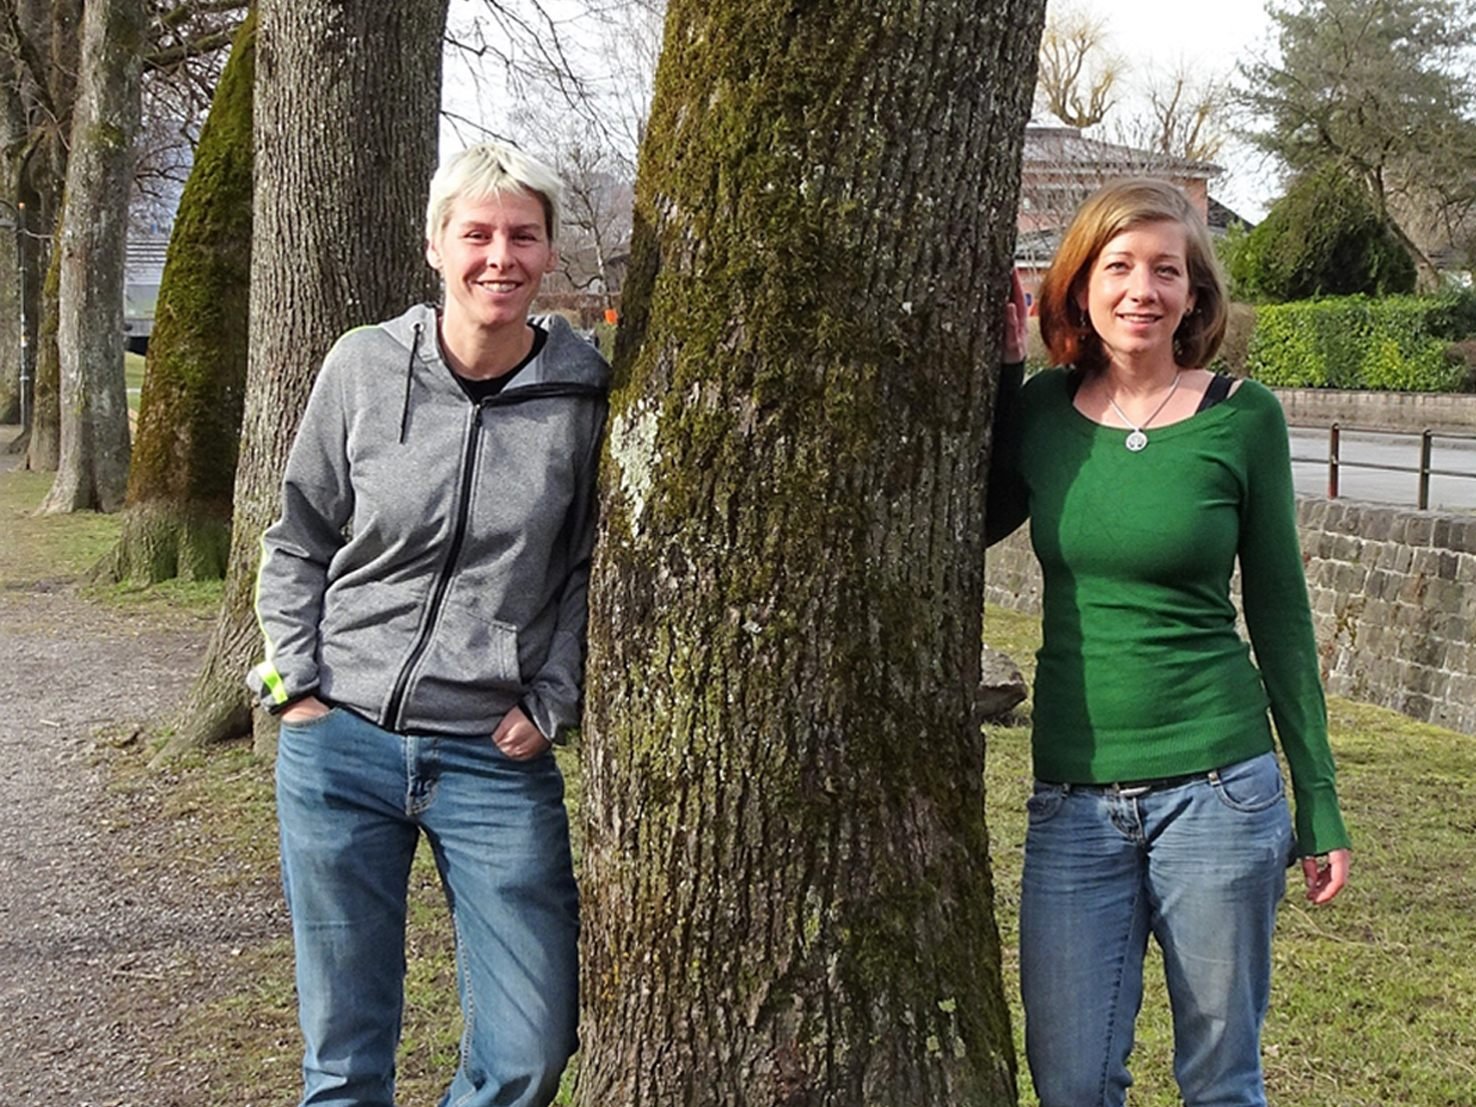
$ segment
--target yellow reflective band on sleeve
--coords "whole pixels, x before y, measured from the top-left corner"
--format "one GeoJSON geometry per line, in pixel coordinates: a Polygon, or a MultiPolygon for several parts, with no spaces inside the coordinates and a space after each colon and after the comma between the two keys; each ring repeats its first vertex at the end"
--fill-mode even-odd
{"type": "Polygon", "coordinates": [[[280,675],[270,661],[265,661],[255,667],[254,671],[271,695],[275,703],[280,704],[286,703],[288,698],[280,675]]]}

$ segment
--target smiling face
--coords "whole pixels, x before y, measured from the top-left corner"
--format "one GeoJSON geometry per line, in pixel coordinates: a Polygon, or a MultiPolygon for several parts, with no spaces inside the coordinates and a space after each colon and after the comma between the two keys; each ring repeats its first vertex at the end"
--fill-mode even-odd
{"type": "Polygon", "coordinates": [[[1078,306],[1086,313],[1109,358],[1115,355],[1134,359],[1163,353],[1172,361],[1174,335],[1183,317],[1194,308],[1187,256],[1187,237],[1184,226],[1175,221],[1156,221],[1133,226],[1110,239],[1092,263],[1085,288],[1077,295],[1078,306]]]}
{"type": "Polygon", "coordinates": [[[457,198],[440,232],[427,244],[427,261],[442,274],[446,287],[445,326],[459,330],[469,327],[488,329],[524,325],[543,276],[554,268],[558,257],[549,239],[544,205],[538,196],[524,189],[514,189],[481,199],[457,198]]]}

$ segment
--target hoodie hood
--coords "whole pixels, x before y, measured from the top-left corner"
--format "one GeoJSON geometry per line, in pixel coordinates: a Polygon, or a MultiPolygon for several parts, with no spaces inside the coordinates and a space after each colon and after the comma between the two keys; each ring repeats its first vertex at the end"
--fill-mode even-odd
{"type": "MultiPolygon", "coordinates": [[[[562,316],[550,314],[531,317],[530,321],[544,330],[548,336],[542,348],[494,402],[499,405],[554,395],[603,395],[609,388],[610,368],[596,348],[577,335],[562,316]]],[[[461,390],[443,357],[437,336],[437,309],[433,304],[417,304],[398,317],[378,326],[405,350],[405,380],[401,412],[399,441],[403,444],[410,417],[413,387],[418,374],[431,389],[447,388],[461,390]]]]}
{"type": "MultiPolygon", "coordinates": [[[[576,384],[606,391],[609,385],[610,368],[596,348],[579,336],[561,315],[534,315],[528,320],[543,329],[548,337],[542,349],[509,386],[508,392],[539,384],[576,384]]],[[[454,385],[454,378],[441,353],[437,335],[437,310],[433,304],[417,304],[400,316],[378,325],[406,349],[407,363],[421,369],[439,371],[447,382],[454,385]]]]}

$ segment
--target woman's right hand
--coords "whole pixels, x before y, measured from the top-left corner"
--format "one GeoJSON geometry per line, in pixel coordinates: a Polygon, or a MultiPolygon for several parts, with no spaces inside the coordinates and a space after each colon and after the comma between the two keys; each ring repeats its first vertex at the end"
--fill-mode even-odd
{"type": "Polygon", "coordinates": [[[1018,270],[1012,270],[1010,296],[1006,304],[1001,363],[1009,365],[1025,362],[1027,350],[1027,321],[1028,311],[1025,294],[1018,270]]]}
{"type": "Polygon", "coordinates": [[[326,715],[331,709],[314,695],[306,695],[292,702],[280,715],[281,723],[293,725],[305,724],[326,715]]]}

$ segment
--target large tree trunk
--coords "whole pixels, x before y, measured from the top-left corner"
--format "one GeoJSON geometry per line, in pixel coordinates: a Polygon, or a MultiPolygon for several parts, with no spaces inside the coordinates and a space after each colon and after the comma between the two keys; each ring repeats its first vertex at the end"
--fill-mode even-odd
{"type": "Polygon", "coordinates": [[[42,512],[115,511],[123,506],[131,447],[124,371],[123,292],[129,197],[133,172],[133,141],[138,128],[144,36],[149,15],[146,0],[88,0],[84,12],[81,68],[66,181],[61,243],[59,356],[61,372],[61,447],[57,476],[41,508],[42,512]]]}
{"type": "Polygon", "coordinates": [[[118,544],[99,567],[100,575],[110,580],[219,579],[225,573],[230,537],[231,502],[246,377],[252,193],[252,89],[255,67],[255,16],[249,15],[238,31],[215,93],[177,213],[156,307],[122,531],[118,544]]]}
{"type": "Polygon", "coordinates": [[[986,442],[1036,44],[1044,12],[1040,0],[757,0],[749,5],[673,0],[638,184],[636,244],[617,368],[592,596],[585,760],[583,1104],[957,1107],[1015,1103],[1014,1062],[1000,972],[984,820],[983,744],[975,702],[980,667],[986,442]]]}
{"type": "Polygon", "coordinates": [[[423,222],[428,183],[436,158],[440,88],[440,58],[447,0],[306,0],[263,0],[259,7],[254,135],[256,154],[249,355],[246,400],[234,498],[234,527],[223,603],[205,660],[165,756],[180,749],[245,733],[251,724],[244,674],[262,650],[252,606],[261,532],[277,515],[284,462],[322,358],[336,338],[349,328],[387,318],[431,293],[434,285],[424,259],[423,222]]]}

